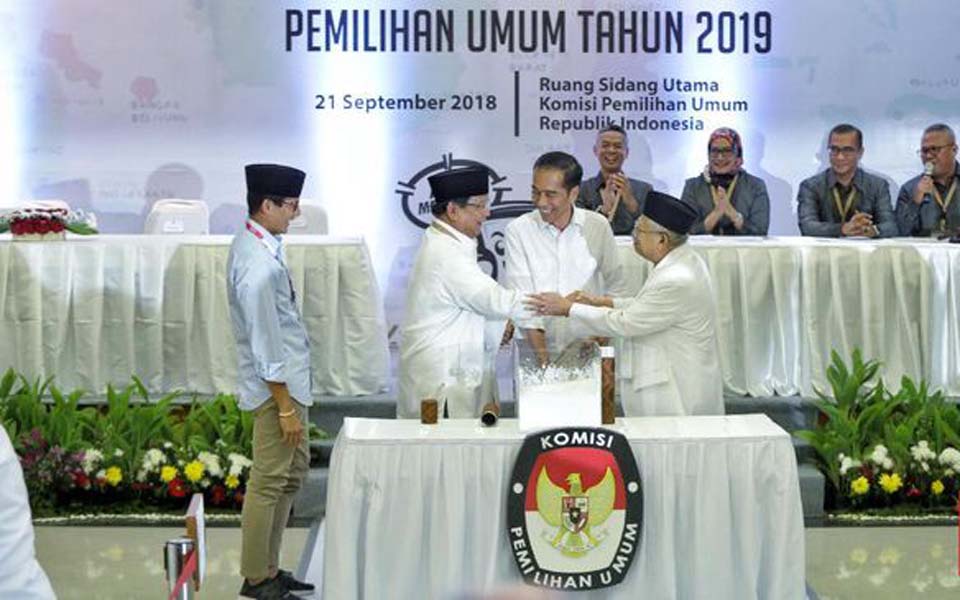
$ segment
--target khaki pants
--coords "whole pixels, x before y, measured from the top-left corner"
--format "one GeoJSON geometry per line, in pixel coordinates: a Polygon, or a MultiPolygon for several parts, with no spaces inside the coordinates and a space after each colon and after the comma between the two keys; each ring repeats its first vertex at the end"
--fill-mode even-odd
{"type": "Polygon", "coordinates": [[[297,447],[291,447],[283,442],[276,403],[271,398],[254,411],[253,450],[253,462],[242,509],[242,528],[241,575],[247,579],[256,581],[268,577],[271,571],[279,566],[278,558],[282,537],[291,509],[294,498],[307,474],[309,466],[309,445],[307,431],[307,408],[297,404],[304,427],[303,439],[297,447]]]}

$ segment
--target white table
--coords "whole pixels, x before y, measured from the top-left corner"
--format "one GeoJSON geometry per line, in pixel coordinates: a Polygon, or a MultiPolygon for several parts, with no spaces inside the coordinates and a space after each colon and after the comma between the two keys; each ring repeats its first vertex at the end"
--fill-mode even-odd
{"type": "MultiPolygon", "coordinates": [[[[879,359],[883,364],[882,374],[893,391],[899,390],[902,375],[924,380],[951,396],[960,396],[960,245],[920,239],[852,240],[793,237],[769,238],[693,236],[689,242],[705,259],[714,283],[719,320],[719,340],[725,389],[730,393],[755,396],[802,394],[813,397],[815,388],[829,392],[825,371],[834,348],[848,361],[853,349],[860,348],[865,359],[879,359]]],[[[649,271],[649,263],[635,254],[628,238],[618,238],[619,251],[633,292],[639,290],[649,271]]],[[[629,364],[625,355],[619,364],[629,364]]]]}
{"type": "MultiPolygon", "coordinates": [[[[326,509],[322,578],[308,570],[308,578],[322,581],[324,599],[385,598],[449,598],[451,592],[488,590],[522,581],[509,548],[506,526],[506,502],[512,469],[523,438],[512,419],[502,419],[496,428],[483,428],[474,420],[451,420],[427,427],[414,420],[347,419],[341,430],[332,454],[326,509]]],[[[754,598],[803,598],[805,569],[803,520],[794,450],[788,434],[762,414],[713,417],[669,417],[621,419],[614,426],[627,436],[640,470],[643,487],[642,543],[625,581],[617,587],[581,593],[575,597],[605,598],[699,598],[748,600],[754,598]]]]}
{"type": "MultiPolygon", "coordinates": [[[[236,351],[230,322],[225,274],[231,236],[101,235],[72,237],[63,242],[12,242],[8,236],[0,236],[0,340],[0,369],[12,367],[31,378],[56,375],[56,384],[65,391],[79,388],[102,394],[108,383],[122,387],[130,383],[130,375],[138,375],[151,392],[181,390],[206,394],[235,391],[237,375],[236,351]]],[[[363,239],[305,235],[285,237],[289,266],[311,343],[314,382],[316,394],[353,395],[377,393],[386,387],[389,368],[385,321],[376,280],[363,239]]]]}

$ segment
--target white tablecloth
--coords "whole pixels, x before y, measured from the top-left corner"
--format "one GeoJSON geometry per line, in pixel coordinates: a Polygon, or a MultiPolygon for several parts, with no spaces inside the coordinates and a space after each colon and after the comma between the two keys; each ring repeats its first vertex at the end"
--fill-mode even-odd
{"type": "MultiPolygon", "coordinates": [[[[883,364],[882,374],[892,390],[899,390],[902,375],[923,379],[951,396],[960,396],[960,245],[915,239],[855,240],[804,238],[729,238],[696,236],[689,242],[706,260],[715,289],[719,320],[719,339],[725,388],[728,393],[756,396],[801,394],[813,397],[815,388],[830,393],[825,371],[833,348],[848,362],[853,349],[860,348],[865,359],[879,359],[883,364]]],[[[620,255],[634,292],[640,289],[651,264],[636,255],[628,239],[619,238],[620,255]]],[[[625,354],[619,365],[630,364],[625,354]]]]}
{"type": "MultiPolygon", "coordinates": [[[[522,581],[509,547],[506,526],[506,503],[513,464],[523,439],[513,419],[503,419],[496,428],[482,428],[475,420],[452,420],[430,427],[411,420],[346,419],[333,451],[327,497],[322,581],[324,599],[451,598],[454,592],[488,590],[522,581]]],[[[795,455],[789,436],[763,414],[719,417],[672,417],[621,419],[615,425],[628,439],[637,459],[643,486],[643,525],[640,548],[625,581],[617,587],[578,594],[577,598],[701,598],[742,600],[804,597],[804,530],[795,455]]]]}
{"type": "MultiPolygon", "coordinates": [[[[201,236],[101,235],[73,238],[63,242],[13,242],[3,235],[0,248],[0,369],[12,367],[30,377],[55,375],[60,389],[80,388],[102,394],[108,383],[123,387],[137,374],[151,392],[182,390],[207,394],[236,391],[237,364],[226,293],[225,271],[231,236],[201,236]]],[[[315,394],[354,395],[377,393],[386,387],[389,368],[385,323],[380,296],[364,240],[321,236],[289,236],[285,239],[289,266],[311,342],[315,394]]]]}

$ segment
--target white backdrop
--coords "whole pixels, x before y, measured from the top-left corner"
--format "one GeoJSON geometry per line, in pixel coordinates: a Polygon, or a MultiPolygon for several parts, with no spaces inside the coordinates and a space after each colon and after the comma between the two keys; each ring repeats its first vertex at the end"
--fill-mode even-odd
{"type": "MultiPolygon", "coordinates": [[[[304,195],[326,206],[333,234],[366,236],[392,320],[399,314],[406,267],[420,236],[418,204],[427,200],[425,175],[456,161],[479,161],[494,169],[499,202],[526,200],[532,161],[545,150],[562,149],[579,156],[589,176],[597,169],[591,150],[595,131],[545,131],[539,120],[605,116],[699,122],[700,130],[632,131],[626,172],[678,195],[684,179],[702,170],[708,131],[723,124],[740,130],[745,143],[745,168],[766,180],[772,202],[771,234],[796,234],[795,195],[799,181],[825,166],[824,137],[831,125],[848,120],[865,130],[865,166],[890,178],[893,189],[920,170],[916,153],[922,128],[937,120],[956,125],[960,106],[958,58],[951,45],[960,17],[960,4],[937,1],[679,2],[564,2],[564,48],[553,45],[529,53],[498,47],[470,51],[468,16],[519,20],[522,14],[528,43],[532,17],[562,19],[556,2],[408,1],[392,15],[411,19],[451,15],[450,44],[404,52],[379,47],[381,3],[170,0],[158,3],[81,0],[3,1],[0,5],[0,173],[6,187],[0,207],[31,198],[64,198],[74,206],[95,211],[105,232],[139,232],[151,202],[164,196],[201,197],[211,206],[213,233],[231,233],[244,216],[243,163],[255,161],[285,162],[309,172],[304,195]],[[544,110],[541,105],[540,77],[595,83],[606,76],[659,84],[657,98],[694,103],[694,98],[741,103],[719,111],[544,110]],[[587,26],[578,11],[626,11],[656,22],[659,9],[661,46],[655,52],[617,53],[597,52],[596,12],[587,26]],[[346,110],[344,97],[413,97],[445,98],[444,110],[346,110]],[[305,31],[308,8],[318,12],[314,52],[306,35],[293,36],[287,49],[288,10],[298,11],[305,31]],[[664,78],[715,83],[716,91],[697,93],[664,92],[664,78]],[[482,110],[451,110],[454,94],[481,95],[482,110]],[[666,13],[682,25],[681,47],[666,48],[666,13]],[[714,28],[705,37],[710,54],[698,52],[697,41],[705,29],[698,12],[709,10],[714,28]],[[354,26],[353,15],[371,24],[367,38],[354,26]],[[327,40],[326,19],[338,26],[342,14],[344,27],[327,40]],[[725,9],[731,14],[721,40],[718,33],[725,9]],[[759,18],[764,10],[770,14],[769,37],[759,18]],[[413,219],[404,214],[405,197],[413,219]],[[730,41],[734,51],[719,52],[730,41]]],[[[517,207],[500,203],[489,226],[484,245],[496,251],[498,232],[517,207]]],[[[647,93],[549,93],[552,100],[637,99],[647,93]]]]}

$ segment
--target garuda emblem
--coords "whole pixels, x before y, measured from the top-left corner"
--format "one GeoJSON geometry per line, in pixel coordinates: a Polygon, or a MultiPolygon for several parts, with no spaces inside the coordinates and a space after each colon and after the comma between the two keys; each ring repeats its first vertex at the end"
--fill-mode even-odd
{"type": "Polygon", "coordinates": [[[606,536],[606,531],[596,531],[608,518],[613,511],[616,494],[615,478],[609,466],[600,482],[587,490],[583,489],[580,473],[571,473],[566,477],[567,489],[555,484],[549,477],[546,467],[542,467],[538,477],[536,491],[538,511],[545,522],[557,530],[550,540],[551,544],[565,555],[574,558],[580,557],[599,545],[606,536]]]}

